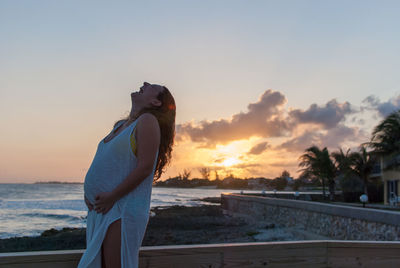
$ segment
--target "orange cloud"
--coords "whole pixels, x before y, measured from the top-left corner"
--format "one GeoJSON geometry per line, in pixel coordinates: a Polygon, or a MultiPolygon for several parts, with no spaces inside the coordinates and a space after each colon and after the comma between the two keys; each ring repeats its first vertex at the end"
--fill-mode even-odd
{"type": "Polygon", "coordinates": [[[268,142],[262,142],[254,146],[249,150],[248,154],[253,154],[257,155],[260,154],[266,150],[266,149],[270,148],[270,144],[269,146],[268,142]]]}
{"type": "Polygon", "coordinates": [[[248,112],[234,114],[231,120],[225,119],[221,119],[213,121],[201,121],[198,126],[191,123],[182,124],[177,126],[177,136],[188,136],[194,142],[202,143],[203,146],[213,148],[217,143],[224,144],[235,140],[246,139],[253,136],[266,137],[276,137],[285,135],[290,130],[290,126],[286,122],[283,117],[282,108],[286,101],[284,95],[279,92],[271,90],[267,90],[256,103],[252,103],[248,105],[248,112]]]}

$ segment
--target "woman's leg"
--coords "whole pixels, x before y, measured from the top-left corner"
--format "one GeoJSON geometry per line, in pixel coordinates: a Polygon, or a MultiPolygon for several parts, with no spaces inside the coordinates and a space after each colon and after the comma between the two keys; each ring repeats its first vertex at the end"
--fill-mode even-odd
{"type": "Polygon", "coordinates": [[[105,264],[105,268],[116,268],[121,267],[121,219],[118,219],[109,225],[106,235],[103,241],[102,248],[102,263],[105,264]]]}

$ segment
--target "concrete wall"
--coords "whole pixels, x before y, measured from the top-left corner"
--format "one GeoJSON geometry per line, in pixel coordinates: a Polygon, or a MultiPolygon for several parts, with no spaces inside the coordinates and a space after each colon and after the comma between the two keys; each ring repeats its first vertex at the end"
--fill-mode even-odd
{"type": "Polygon", "coordinates": [[[281,226],[298,228],[302,230],[333,239],[346,240],[365,240],[388,241],[400,241],[400,213],[391,211],[335,205],[314,202],[254,196],[246,196],[238,194],[222,194],[221,197],[223,210],[229,214],[245,216],[261,224],[273,223],[281,226]]]}

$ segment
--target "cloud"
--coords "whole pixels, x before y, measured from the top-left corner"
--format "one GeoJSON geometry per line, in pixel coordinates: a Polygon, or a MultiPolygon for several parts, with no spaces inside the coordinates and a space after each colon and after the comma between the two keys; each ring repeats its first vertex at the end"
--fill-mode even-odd
{"type": "Polygon", "coordinates": [[[177,126],[177,135],[187,135],[193,142],[200,142],[206,147],[213,147],[218,143],[225,144],[231,141],[249,138],[253,136],[268,137],[278,137],[287,135],[290,131],[290,126],[284,118],[284,112],[282,108],[286,101],[285,96],[279,92],[271,90],[266,90],[257,102],[248,104],[248,112],[241,112],[233,115],[231,120],[223,119],[211,121],[202,121],[197,125],[190,123],[181,124],[177,126]]]}
{"type": "Polygon", "coordinates": [[[339,103],[334,99],[325,104],[324,106],[319,106],[316,104],[312,104],[308,109],[304,111],[300,109],[296,109],[289,112],[289,116],[298,124],[307,123],[312,123],[319,124],[323,126],[328,129],[336,126],[345,119],[346,115],[351,114],[357,112],[352,107],[349,102],[339,103]]]}
{"type": "Polygon", "coordinates": [[[365,119],[359,118],[356,116],[354,116],[351,120],[351,122],[357,124],[361,125],[365,125],[366,123],[365,119]]]}
{"type": "Polygon", "coordinates": [[[363,100],[363,102],[366,106],[362,107],[369,110],[377,110],[380,116],[385,117],[389,115],[391,113],[399,109],[400,109],[400,95],[391,98],[387,101],[385,102],[381,102],[379,98],[377,96],[371,95],[369,96],[363,100]]]}
{"type": "Polygon", "coordinates": [[[298,162],[295,158],[295,160],[287,161],[285,163],[285,160],[279,159],[279,162],[276,162],[268,163],[268,166],[284,168],[287,167],[292,167],[297,166],[298,162]]]}
{"type": "Polygon", "coordinates": [[[326,131],[308,130],[300,135],[289,140],[276,147],[276,149],[284,149],[287,151],[303,151],[307,148],[314,145],[319,147],[338,148],[346,143],[347,145],[352,142],[362,142],[366,140],[367,136],[365,132],[356,127],[349,127],[342,124],[336,127],[326,131]]]}
{"type": "MultiPolygon", "coordinates": [[[[323,104],[312,104],[306,109],[294,109],[287,111],[284,107],[287,101],[284,95],[280,92],[272,90],[266,90],[260,97],[258,101],[247,106],[247,111],[234,114],[230,119],[221,119],[210,121],[205,120],[198,123],[189,122],[177,125],[177,133],[178,139],[187,138],[191,141],[198,144],[197,148],[214,148],[218,144],[226,144],[232,141],[254,137],[258,137],[266,139],[271,138],[291,138],[273,149],[286,149],[287,150],[302,151],[309,146],[314,145],[336,147],[343,143],[358,140],[362,142],[360,137],[366,137],[365,133],[353,126],[346,126],[344,122],[355,124],[362,125],[366,123],[357,117],[360,110],[348,102],[338,102],[335,98],[323,104]],[[313,129],[301,133],[301,125],[305,125],[309,129],[313,129]],[[347,117],[354,114],[353,118],[348,122],[347,117]]],[[[251,148],[247,153],[249,155],[256,155],[260,154],[269,148],[269,142],[262,142],[251,148]]],[[[380,101],[370,96],[366,101],[371,105],[381,105],[380,101]]],[[[400,96],[398,101],[400,107],[400,96]]]]}
{"type": "Polygon", "coordinates": [[[278,146],[277,145],[277,149],[284,149],[288,151],[304,151],[304,150],[312,145],[320,145],[320,141],[322,137],[322,134],[318,132],[306,130],[303,134],[293,138],[285,142],[278,146]]]}
{"type": "Polygon", "coordinates": [[[223,162],[226,158],[219,158],[214,160],[215,163],[219,163],[223,162]]]}
{"type": "Polygon", "coordinates": [[[234,165],[233,165],[228,168],[236,168],[240,169],[253,167],[257,167],[261,166],[260,164],[256,163],[242,163],[234,165]]]}
{"type": "Polygon", "coordinates": [[[260,143],[254,146],[249,150],[248,154],[252,154],[256,155],[260,154],[266,150],[266,149],[270,147],[271,146],[267,143],[269,142],[264,142],[260,143]]]}
{"type": "Polygon", "coordinates": [[[353,127],[342,125],[337,126],[337,127],[330,130],[325,134],[323,136],[321,141],[323,145],[329,148],[337,148],[346,144],[346,145],[355,142],[359,144],[368,140],[368,136],[365,131],[357,127],[353,127]]]}

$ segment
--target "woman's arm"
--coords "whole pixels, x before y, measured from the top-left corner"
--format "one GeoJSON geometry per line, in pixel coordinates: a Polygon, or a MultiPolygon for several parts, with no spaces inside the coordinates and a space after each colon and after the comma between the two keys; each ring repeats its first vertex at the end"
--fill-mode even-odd
{"type": "Polygon", "coordinates": [[[112,207],[115,202],[133,190],[146,178],[151,174],[159,145],[160,143],[160,130],[158,122],[155,116],[149,113],[145,113],[138,118],[138,122],[136,127],[137,141],[137,166],[114,190],[110,192],[101,193],[96,196],[95,210],[100,213],[107,213],[112,207]]]}
{"type": "Polygon", "coordinates": [[[137,124],[137,166],[128,176],[125,180],[112,191],[112,194],[116,200],[121,198],[130,192],[138,186],[143,180],[149,176],[153,169],[153,167],[160,142],[160,130],[158,122],[155,116],[149,113],[144,113],[146,114],[141,115],[137,124]]]}

